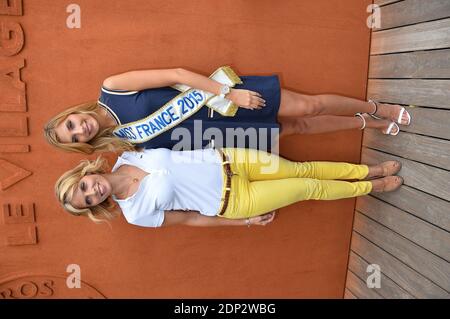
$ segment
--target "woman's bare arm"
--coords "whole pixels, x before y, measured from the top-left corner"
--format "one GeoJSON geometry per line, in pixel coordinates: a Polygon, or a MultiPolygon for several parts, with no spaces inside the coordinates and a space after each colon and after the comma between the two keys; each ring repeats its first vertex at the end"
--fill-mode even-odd
{"type": "Polygon", "coordinates": [[[173,69],[164,69],[142,70],[134,70],[111,76],[105,79],[102,85],[108,89],[137,91],[152,88],[168,86],[176,84],[179,76],[179,69],[175,68],[173,69]]]}
{"type": "MultiPolygon", "coordinates": [[[[194,226],[201,227],[224,226],[247,226],[247,219],[229,219],[221,217],[215,216],[208,216],[202,215],[195,211],[183,212],[185,211],[177,211],[165,211],[164,216],[164,220],[162,226],[181,225],[194,226]]],[[[250,225],[264,225],[271,222],[275,216],[274,212],[263,215],[249,218],[250,225]]]]}
{"type": "MultiPolygon", "coordinates": [[[[181,68],[175,68],[173,69],[137,70],[123,73],[111,76],[104,80],[103,86],[108,89],[137,91],[152,88],[170,86],[176,84],[184,84],[190,87],[198,89],[212,93],[216,95],[220,94],[221,83],[211,79],[209,77],[181,68]]],[[[241,107],[252,109],[259,108],[265,106],[265,101],[259,93],[243,89],[231,89],[230,93],[225,96],[241,107]]]]}
{"type": "Polygon", "coordinates": [[[107,78],[103,83],[106,88],[122,90],[140,90],[174,85],[174,84],[179,83],[183,84],[218,95],[220,94],[220,83],[205,76],[180,68],[175,68],[173,69],[138,70],[136,70],[114,75],[107,78]]]}

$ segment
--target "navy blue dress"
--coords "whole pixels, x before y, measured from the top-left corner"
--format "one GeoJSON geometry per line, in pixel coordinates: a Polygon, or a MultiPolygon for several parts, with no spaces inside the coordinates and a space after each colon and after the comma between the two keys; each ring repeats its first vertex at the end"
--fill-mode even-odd
{"type": "MultiPolygon", "coordinates": [[[[211,139],[214,139],[214,147],[242,147],[259,149],[269,151],[276,141],[280,128],[277,120],[277,116],[280,105],[280,83],[277,75],[270,76],[240,76],[243,83],[235,85],[234,89],[245,89],[259,92],[266,101],[266,106],[258,110],[239,108],[234,117],[221,116],[218,112],[211,112],[205,104],[199,111],[173,128],[144,143],[137,145],[146,148],[167,148],[172,149],[174,145],[182,143],[184,149],[193,149],[202,148],[209,144],[211,139]],[[185,128],[184,132],[190,135],[191,139],[184,135],[177,134],[181,131],[174,132],[174,130],[181,127],[185,128]],[[175,136],[171,135],[176,132],[175,136]]],[[[102,87],[99,102],[116,120],[120,125],[136,121],[146,117],[156,111],[162,106],[181,92],[171,87],[152,88],[138,91],[112,90],[102,87]]]]}

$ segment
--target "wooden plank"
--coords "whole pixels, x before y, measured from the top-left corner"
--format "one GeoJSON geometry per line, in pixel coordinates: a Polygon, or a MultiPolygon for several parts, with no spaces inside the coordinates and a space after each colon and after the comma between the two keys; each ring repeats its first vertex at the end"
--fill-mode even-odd
{"type": "Polygon", "coordinates": [[[364,132],[363,145],[375,149],[403,157],[412,160],[435,166],[448,170],[450,170],[450,141],[410,133],[402,132],[394,138],[390,138],[383,134],[377,129],[366,129],[364,132]]]}
{"type": "Polygon", "coordinates": [[[408,112],[409,112],[412,118],[411,125],[407,126],[402,126],[400,130],[415,133],[422,134],[435,137],[450,139],[450,130],[449,126],[450,120],[450,112],[447,110],[441,110],[417,107],[412,108],[408,108],[408,112]]]}
{"type": "Polygon", "coordinates": [[[397,2],[402,1],[403,0],[374,0],[374,3],[380,6],[381,6],[397,2]]]}
{"type": "MultiPolygon", "coordinates": [[[[450,283],[449,279],[450,273],[450,263],[424,249],[418,245],[393,232],[392,230],[376,222],[359,212],[355,213],[354,230],[369,240],[376,245],[397,258],[407,265],[432,281],[448,292],[450,291],[450,283]]],[[[450,235],[447,233],[448,243],[450,243],[450,235]]],[[[384,210],[380,214],[388,214],[384,210]]],[[[445,242],[440,243],[445,247],[445,242]]],[[[450,246],[446,246],[447,251],[450,246]]],[[[381,293],[381,295],[386,296],[381,293]]]]}
{"type": "MultiPolygon", "coordinates": [[[[443,289],[438,286],[394,257],[372,243],[354,231],[352,238],[351,249],[369,263],[379,265],[381,272],[385,274],[398,285],[413,296],[417,298],[448,298],[448,293],[443,289]]],[[[355,291],[349,287],[349,288],[353,293],[355,291]]]]}
{"type": "MultiPolygon", "coordinates": [[[[450,78],[450,49],[442,49],[444,50],[423,51],[383,55],[374,55],[370,57],[369,74],[369,78],[420,78],[424,79],[431,78],[450,78]]],[[[450,7],[450,1],[447,0],[450,7]]]]}
{"type": "Polygon", "coordinates": [[[370,99],[394,104],[398,104],[433,107],[443,109],[450,109],[450,80],[432,80],[404,79],[393,80],[387,79],[380,80],[378,79],[372,79],[368,81],[368,92],[367,94],[370,99]]]}
{"type": "Polygon", "coordinates": [[[450,232],[450,202],[441,199],[422,192],[410,187],[403,185],[400,189],[394,192],[376,193],[370,194],[373,196],[391,204],[401,209],[443,229],[450,232]]]}
{"type": "MultiPolygon", "coordinates": [[[[381,272],[380,288],[371,288],[376,290],[376,292],[383,297],[389,299],[413,299],[414,297],[399,286],[388,277],[381,272]]],[[[349,259],[349,269],[360,278],[367,278],[369,274],[366,270],[369,264],[363,259],[359,256],[351,251],[349,259]]]]}
{"type": "Polygon", "coordinates": [[[353,293],[357,298],[362,299],[381,299],[382,297],[373,290],[375,289],[371,289],[367,287],[366,283],[359,278],[353,273],[349,270],[347,273],[347,280],[346,287],[353,292],[353,293]]]}
{"type": "Polygon", "coordinates": [[[356,210],[363,213],[367,216],[388,228],[394,231],[420,246],[430,251],[448,261],[450,260],[450,234],[443,230],[393,206],[370,196],[366,196],[358,198],[356,206],[356,210]]]}
{"type": "Polygon", "coordinates": [[[446,0],[407,0],[399,2],[386,6],[382,7],[380,12],[381,16],[381,28],[373,30],[374,31],[402,26],[446,18],[450,17],[450,1],[446,0]]]}
{"type": "Polygon", "coordinates": [[[382,54],[399,52],[414,51],[431,49],[450,48],[450,18],[445,19],[417,24],[408,26],[374,32],[372,33],[371,54],[382,54]]]}
{"type": "Polygon", "coordinates": [[[402,168],[398,175],[402,176],[404,179],[404,184],[415,188],[448,201],[450,200],[450,172],[445,170],[433,167],[396,156],[384,153],[364,147],[362,153],[362,158],[361,162],[366,164],[373,165],[390,160],[399,160],[402,164],[402,168]]]}
{"type": "Polygon", "coordinates": [[[345,288],[344,299],[357,299],[357,298],[350,290],[346,289],[345,288]]]}

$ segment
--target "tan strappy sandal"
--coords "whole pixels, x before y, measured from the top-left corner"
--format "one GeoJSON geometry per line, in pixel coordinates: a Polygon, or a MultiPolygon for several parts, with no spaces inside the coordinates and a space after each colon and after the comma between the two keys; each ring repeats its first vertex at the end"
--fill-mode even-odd
{"type": "Polygon", "coordinates": [[[400,188],[404,182],[403,178],[399,176],[388,176],[382,178],[383,184],[381,188],[381,190],[378,190],[372,189],[373,192],[381,193],[384,192],[389,192],[394,191],[400,188]]]}
{"type": "Polygon", "coordinates": [[[375,179],[389,176],[393,176],[395,175],[401,170],[402,166],[401,162],[393,160],[389,160],[391,161],[386,161],[379,164],[376,166],[381,166],[383,169],[383,173],[380,175],[376,175],[369,178],[370,179],[375,179]]]}

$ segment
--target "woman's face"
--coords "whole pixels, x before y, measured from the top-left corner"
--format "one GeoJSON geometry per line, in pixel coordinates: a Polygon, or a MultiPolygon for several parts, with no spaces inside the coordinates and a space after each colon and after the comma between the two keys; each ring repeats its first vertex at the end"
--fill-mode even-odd
{"type": "Polygon", "coordinates": [[[64,119],[55,129],[56,134],[58,139],[61,143],[87,143],[98,133],[99,129],[99,124],[97,120],[92,116],[88,114],[71,114],[64,119]]]}
{"type": "Polygon", "coordinates": [[[99,174],[90,174],[92,175],[87,175],[82,178],[76,187],[73,193],[71,204],[75,207],[79,209],[91,207],[95,206],[101,203],[107,199],[111,194],[112,189],[109,181],[99,174]]]}

